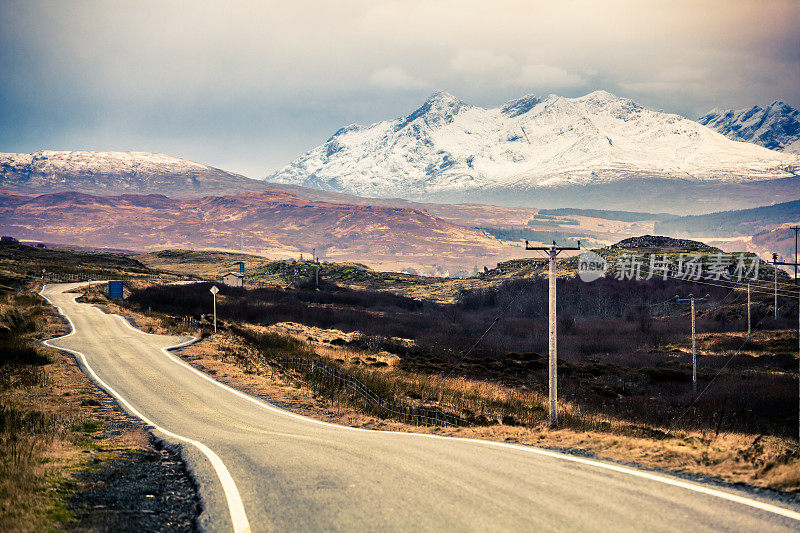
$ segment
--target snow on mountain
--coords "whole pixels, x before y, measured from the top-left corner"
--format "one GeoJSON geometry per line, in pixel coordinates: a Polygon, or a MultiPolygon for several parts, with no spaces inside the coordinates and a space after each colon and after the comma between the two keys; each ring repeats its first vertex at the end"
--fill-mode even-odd
{"type": "Polygon", "coordinates": [[[800,158],[747,143],[734,142],[707,127],[677,115],[649,110],[632,101],[601,90],[577,98],[524,96],[492,110],[470,105],[445,92],[436,92],[422,106],[408,116],[367,126],[351,125],[338,131],[326,141],[268,177],[268,181],[295,184],[365,196],[427,199],[464,195],[479,202],[489,190],[530,191],[572,185],[592,185],[642,177],[698,182],[747,182],[792,176],[800,166],[800,158]]]}
{"type": "Polygon", "coordinates": [[[737,110],[724,110],[714,109],[698,119],[699,122],[719,132],[733,140],[753,143],[774,150],[800,154],[800,112],[782,101],[775,101],[767,107],[754,106],[750,108],[737,110]]]}
{"type": "Polygon", "coordinates": [[[137,152],[53,151],[44,150],[29,154],[21,153],[0,153],[0,189],[30,192],[50,192],[71,190],[100,194],[142,193],[160,193],[173,196],[183,196],[239,192],[247,190],[263,190],[264,183],[192,161],[160,154],[137,152]]]}
{"type": "Polygon", "coordinates": [[[148,171],[167,168],[173,170],[210,168],[195,162],[160,154],[141,152],[111,152],[42,150],[31,154],[24,154],[6,153],[0,154],[0,165],[29,166],[42,173],[58,173],[90,170],[96,172],[123,172],[148,171]]]}

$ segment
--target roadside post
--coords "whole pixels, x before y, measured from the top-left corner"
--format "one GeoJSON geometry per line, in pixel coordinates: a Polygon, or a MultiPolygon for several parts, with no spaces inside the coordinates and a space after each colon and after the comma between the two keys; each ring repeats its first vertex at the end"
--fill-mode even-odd
{"type": "Polygon", "coordinates": [[[217,331],[217,325],[216,302],[216,296],[219,290],[216,286],[212,286],[210,290],[213,296],[213,321],[214,333],[218,332],[217,331]]]}

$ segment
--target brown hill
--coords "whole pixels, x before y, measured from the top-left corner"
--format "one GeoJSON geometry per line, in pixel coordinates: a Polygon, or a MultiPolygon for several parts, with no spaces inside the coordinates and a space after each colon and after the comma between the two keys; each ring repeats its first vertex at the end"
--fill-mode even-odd
{"type": "Polygon", "coordinates": [[[128,195],[104,197],[75,192],[35,195],[0,194],[0,232],[21,238],[96,247],[104,246],[145,251],[168,248],[220,249],[242,251],[273,257],[297,257],[302,253],[309,255],[314,247],[324,259],[340,261],[360,261],[379,268],[400,269],[411,267],[428,271],[438,266],[451,271],[487,265],[520,253],[519,249],[505,246],[480,230],[463,227],[416,209],[362,205],[350,205],[306,200],[280,190],[227,196],[173,199],[162,195],[128,195]]]}

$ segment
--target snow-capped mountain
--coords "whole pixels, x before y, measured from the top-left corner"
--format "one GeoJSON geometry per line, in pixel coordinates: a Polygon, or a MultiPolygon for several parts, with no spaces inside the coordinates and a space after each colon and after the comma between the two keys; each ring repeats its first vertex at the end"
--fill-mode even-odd
{"type": "Polygon", "coordinates": [[[740,183],[794,176],[800,165],[800,157],[777,152],[748,143],[734,142],[707,127],[677,115],[649,110],[626,98],[618,97],[603,90],[577,98],[524,96],[498,108],[486,109],[466,104],[447,92],[436,92],[421,107],[407,116],[366,126],[351,125],[337,131],[327,141],[266,178],[270,181],[295,184],[366,196],[453,201],[470,201],[536,205],[542,191],[570,188],[570,198],[582,193],[573,185],[592,186],[630,181],[656,183],[666,179],[676,183],[740,183]]]}
{"type": "Polygon", "coordinates": [[[800,154],[800,112],[782,101],[775,101],[767,107],[754,106],[748,109],[732,110],[724,110],[714,109],[698,119],[699,122],[721,133],[732,140],[750,142],[774,150],[800,154]]]}
{"type": "Polygon", "coordinates": [[[80,191],[98,194],[147,193],[159,193],[178,197],[209,194],[238,193],[247,190],[264,190],[264,183],[188,160],[160,154],[137,152],[53,151],[45,150],[30,154],[20,153],[0,153],[0,189],[30,192],[80,191]]]}

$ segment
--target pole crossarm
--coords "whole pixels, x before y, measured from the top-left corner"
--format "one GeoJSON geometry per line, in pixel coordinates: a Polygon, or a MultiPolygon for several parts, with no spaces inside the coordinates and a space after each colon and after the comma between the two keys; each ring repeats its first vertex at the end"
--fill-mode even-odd
{"type": "Polygon", "coordinates": [[[557,253],[567,250],[581,250],[580,240],[577,241],[578,245],[573,247],[567,246],[557,246],[554,240],[552,245],[544,246],[531,246],[528,240],[525,240],[525,250],[555,251],[557,253]]]}

